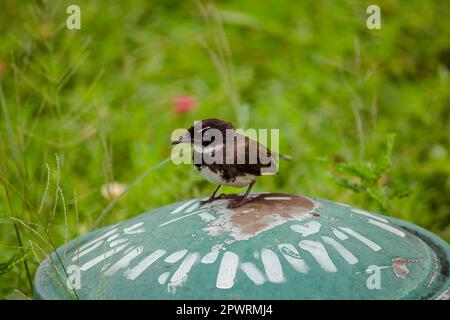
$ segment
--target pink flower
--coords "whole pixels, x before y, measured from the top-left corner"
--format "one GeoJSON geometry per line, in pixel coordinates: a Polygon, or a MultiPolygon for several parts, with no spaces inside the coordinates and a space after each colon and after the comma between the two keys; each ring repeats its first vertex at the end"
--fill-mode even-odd
{"type": "Polygon", "coordinates": [[[189,112],[190,111],[197,107],[198,103],[195,97],[188,95],[178,95],[174,100],[174,105],[173,109],[174,113],[178,115],[189,112]]]}

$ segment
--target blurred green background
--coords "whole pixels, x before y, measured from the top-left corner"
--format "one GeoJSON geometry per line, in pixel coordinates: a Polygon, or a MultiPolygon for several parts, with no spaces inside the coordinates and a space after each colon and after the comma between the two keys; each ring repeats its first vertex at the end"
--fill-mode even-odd
{"type": "MultiPolygon", "coordinates": [[[[188,165],[177,166],[170,162],[158,165],[171,154],[170,135],[175,128],[189,127],[197,119],[216,117],[231,121],[240,128],[280,128],[280,151],[293,157],[293,161],[282,164],[279,176],[259,178],[254,191],[277,191],[319,197],[389,214],[419,224],[450,241],[450,180],[449,176],[450,96],[449,74],[450,58],[450,5],[444,1],[375,1],[381,8],[382,30],[369,30],[366,26],[368,1],[303,1],[257,0],[204,2],[188,1],[25,1],[1,0],[0,8],[0,299],[31,298],[30,280],[44,255],[72,238],[90,231],[101,214],[99,225],[114,223],[171,202],[210,194],[215,189],[188,165]],[[81,30],[67,30],[66,25],[66,7],[75,3],[81,7],[81,30]],[[111,201],[123,188],[108,194],[100,192],[104,184],[114,182],[128,186],[137,181],[117,203],[111,201]]],[[[239,192],[244,190],[228,188],[226,192],[239,192]]]]}

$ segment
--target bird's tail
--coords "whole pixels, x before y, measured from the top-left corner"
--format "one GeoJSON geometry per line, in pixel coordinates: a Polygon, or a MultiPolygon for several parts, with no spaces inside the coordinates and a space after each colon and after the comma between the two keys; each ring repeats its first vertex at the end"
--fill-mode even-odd
{"type": "Polygon", "coordinates": [[[288,155],[281,155],[280,153],[279,158],[283,160],[290,161],[292,160],[292,157],[288,155]]]}
{"type": "Polygon", "coordinates": [[[282,160],[291,161],[292,159],[292,157],[288,155],[283,155],[276,153],[272,151],[272,156],[274,156],[277,162],[280,158],[282,160]]]}

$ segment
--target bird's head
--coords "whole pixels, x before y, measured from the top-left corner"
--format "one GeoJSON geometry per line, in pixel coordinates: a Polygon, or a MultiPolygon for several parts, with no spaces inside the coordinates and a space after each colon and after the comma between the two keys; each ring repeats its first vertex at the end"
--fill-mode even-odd
{"type": "Polygon", "coordinates": [[[206,146],[213,142],[217,142],[217,138],[220,134],[224,140],[226,137],[227,130],[234,130],[234,126],[230,122],[226,122],[218,119],[211,118],[196,122],[193,126],[191,126],[183,136],[181,136],[176,140],[172,141],[173,145],[181,143],[200,143],[204,146],[206,146]]]}

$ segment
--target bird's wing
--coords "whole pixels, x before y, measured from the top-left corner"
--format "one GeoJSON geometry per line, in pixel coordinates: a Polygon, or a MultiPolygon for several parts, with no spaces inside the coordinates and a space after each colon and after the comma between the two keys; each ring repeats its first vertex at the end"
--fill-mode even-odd
{"type": "Polygon", "coordinates": [[[243,172],[255,175],[261,175],[264,170],[269,170],[276,165],[275,160],[271,151],[263,145],[245,136],[236,133],[233,141],[226,143],[226,151],[227,157],[232,158],[237,169],[243,172]]]}

